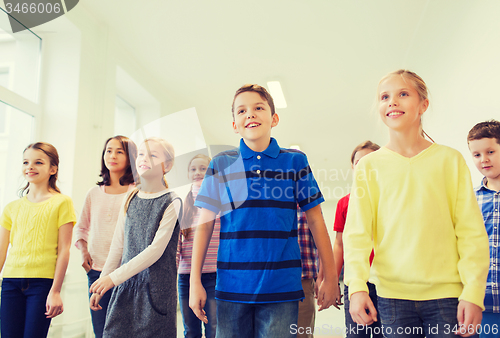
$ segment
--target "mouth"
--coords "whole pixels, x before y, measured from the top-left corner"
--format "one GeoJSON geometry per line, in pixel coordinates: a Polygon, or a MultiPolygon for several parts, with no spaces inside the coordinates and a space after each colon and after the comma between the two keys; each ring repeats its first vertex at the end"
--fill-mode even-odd
{"type": "Polygon", "coordinates": [[[27,172],[29,173],[25,173],[25,175],[30,177],[33,176],[37,175],[37,173],[33,172],[27,172]]]}
{"type": "Polygon", "coordinates": [[[148,166],[146,165],[141,165],[140,164],[139,169],[146,170],[152,169],[148,166]]]}
{"type": "Polygon", "coordinates": [[[492,166],[486,166],[482,168],[485,170],[487,170],[492,168],[492,166]]]}
{"type": "Polygon", "coordinates": [[[248,129],[255,128],[261,125],[261,124],[256,122],[252,122],[248,124],[244,127],[246,128],[250,128],[248,129]]]}
{"type": "Polygon", "coordinates": [[[405,114],[403,111],[395,110],[393,110],[386,114],[387,117],[398,117],[405,114]]]}

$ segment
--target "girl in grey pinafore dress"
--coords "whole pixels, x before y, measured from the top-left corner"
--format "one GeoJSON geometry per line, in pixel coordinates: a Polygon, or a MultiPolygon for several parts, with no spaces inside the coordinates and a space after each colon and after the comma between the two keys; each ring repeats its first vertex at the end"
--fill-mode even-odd
{"type": "MultiPolygon", "coordinates": [[[[176,253],[179,234],[179,225],[178,220],[169,242],[162,256],[151,266],[114,288],[111,298],[105,324],[104,337],[111,338],[131,337],[135,338],[158,337],[177,337],[176,322],[177,293],[176,284],[176,253]]],[[[150,199],[143,199],[136,195],[131,199],[126,216],[124,234],[124,245],[121,265],[125,264],[148,247],[152,242],[157,231],[164,212],[174,199],[179,199],[174,192],[168,192],[163,195],[150,199]]]]}

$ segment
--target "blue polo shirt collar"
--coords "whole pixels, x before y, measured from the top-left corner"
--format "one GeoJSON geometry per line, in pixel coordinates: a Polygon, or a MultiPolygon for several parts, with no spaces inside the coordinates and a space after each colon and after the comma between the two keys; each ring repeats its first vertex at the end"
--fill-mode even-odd
{"type": "Polygon", "coordinates": [[[271,141],[268,147],[262,152],[256,152],[249,148],[245,143],[243,139],[240,140],[240,152],[243,158],[244,159],[248,159],[259,154],[263,154],[269,157],[273,158],[277,158],[280,152],[280,148],[277,142],[274,138],[271,138],[271,141]]]}

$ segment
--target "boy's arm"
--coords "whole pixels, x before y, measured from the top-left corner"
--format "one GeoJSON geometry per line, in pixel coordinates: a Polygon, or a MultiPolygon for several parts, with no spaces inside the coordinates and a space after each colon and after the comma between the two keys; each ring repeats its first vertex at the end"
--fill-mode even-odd
{"type": "Polygon", "coordinates": [[[324,279],[319,289],[318,298],[319,311],[326,309],[333,305],[337,308],[339,308],[337,303],[340,303],[340,298],[338,284],[338,277],[334,269],[334,260],[331,243],[322,214],[320,205],[318,205],[306,211],[305,210],[308,224],[319,252],[320,259],[323,266],[323,273],[324,279]]]}
{"type": "Polygon", "coordinates": [[[334,248],[333,252],[335,263],[335,269],[337,273],[337,276],[340,276],[343,264],[343,242],[342,235],[343,237],[343,232],[336,232],[336,236],[334,242],[334,248]]]}
{"type": "Polygon", "coordinates": [[[196,316],[207,325],[208,321],[205,311],[203,310],[206,300],[206,292],[201,282],[201,274],[204,261],[213,231],[216,216],[215,212],[202,208],[200,214],[198,225],[194,234],[191,268],[190,280],[189,305],[196,316]]]}

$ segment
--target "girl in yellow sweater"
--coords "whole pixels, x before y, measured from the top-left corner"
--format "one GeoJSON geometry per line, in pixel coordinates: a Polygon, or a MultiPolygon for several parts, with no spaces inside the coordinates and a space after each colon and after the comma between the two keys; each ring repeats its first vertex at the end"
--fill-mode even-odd
{"type": "Polygon", "coordinates": [[[57,150],[48,143],[38,142],[28,146],[23,153],[22,175],[28,183],[21,191],[22,198],[12,202],[6,206],[0,219],[0,268],[4,266],[1,296],[1,337],[47,337],[51,319],[63,312],[63,305],[60,293],[68,262],[73,227],[76,218],[71,198],[61,194],[56,184],[59,160],[57,150]],[[8,257],[7,252],[9,244],[11,245],[8,257]]]}
{"type": "Polygon", "coordinates": [[[421,119],[429,104],[426,83],[416,74],[406,70],[400,70],[383,77],[378,88],[379,117],[389,128],[389,141],[387,145],[360,160],[355,172],[355,181],[351,195],[344,235],[345,282],[349,286],[350,314],[357,324],[368,325],[377,320],[377,313],[367,293],[367,280],[376,285],[379,309],[384,337],[455,337],[457,333],[465,337],[472,336],[479,328],[489,263],[488,240],[472,187],[469,170],[461,154],[454,149],[425,140],[421,119]],[[373,246],[375,254],[371,270],[368,259],[373,246]]]}

